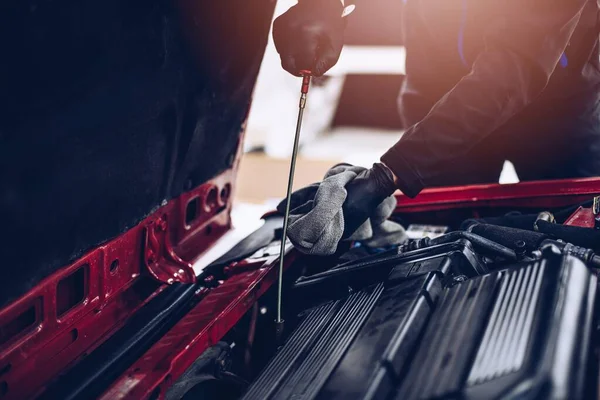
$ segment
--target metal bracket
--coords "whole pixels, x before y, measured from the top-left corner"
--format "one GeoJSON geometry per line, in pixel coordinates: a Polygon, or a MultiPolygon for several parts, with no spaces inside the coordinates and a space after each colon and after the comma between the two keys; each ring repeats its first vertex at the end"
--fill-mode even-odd
{"type": "Polygon", "coordinates": [[[596,196],[593,200],[592,212],[594,216],[594,228],[596,229],[600,229],[600,196],[596,196]]]}
{"type": "Polygon", "coordinates": [[[191,264],[183,260],[176,254],[170,241],[166,214],[160,217],[156,220],[150,221],[145,228],[144,251],[144,264],[151,275],[160,282],[171,284],[175,282],[186,283],[196,283],[196,276],[191,264]]]}

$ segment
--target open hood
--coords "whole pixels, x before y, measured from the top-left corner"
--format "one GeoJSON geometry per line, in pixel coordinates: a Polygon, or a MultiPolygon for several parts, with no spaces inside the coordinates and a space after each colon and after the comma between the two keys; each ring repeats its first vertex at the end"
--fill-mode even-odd
{"type": "MultiPolygon", "coordinates": [[[[96,246],[113,238],[133,227],[166,202],[226,173],[226,178],[217,189],[226,198],[220,199],[212,192],[210,201],[224,200],[218,208],[227,212],[240,143],[254,85],[266,44],[274,5],[269,1],[215,1],[211,2],[147,0],[122,1],[118,0],[55,1],[7,1],[0,8],[0,47],[4,50],[0,70],[0,202],[5,233],[0,252],[0,307],[26,292],[50,274],[96,246]]],[[[205,203],[190,206],[186,221],[176,221],[189,228],[191,220],[203,214],[205,203]]]]}

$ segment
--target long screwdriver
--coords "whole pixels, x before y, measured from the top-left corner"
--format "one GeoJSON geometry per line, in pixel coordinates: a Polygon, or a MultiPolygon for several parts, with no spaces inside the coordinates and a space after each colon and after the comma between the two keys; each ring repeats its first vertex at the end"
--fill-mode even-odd
{"type": "Polygon", "coordinates": [[[286,204],[281,242],[279,263],[278,278],[277,307],[276,331],[278,339],[283,331],[284,320],[282,318],[282,297],[283,275],[285,249],[287,240],[287,233],[293,184],[301,129],[303,116],[308,92],[312,75],[311,71],[304,70],[300,72],[302,76],[302,81],[301,94],[299,104],[299,110],[294,141],[289,173],[286,200],[286,204]]]}

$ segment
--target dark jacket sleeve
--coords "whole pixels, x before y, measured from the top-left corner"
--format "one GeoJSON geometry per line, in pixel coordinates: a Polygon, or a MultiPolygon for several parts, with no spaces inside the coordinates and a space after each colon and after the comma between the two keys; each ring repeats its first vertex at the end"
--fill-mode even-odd
{"type": "Polygon", "coordinates": [[[397,176],[399,189],[408,196],[415,196],[425,187],[439,181],[453,161],[463,156],[480,141],[525,108],[545,88],[565,49],[579,20],[585,1],[581,0],[507,0],[504,13],[485,31],[485,47],[473,64],[471,72],[437,102],[425,118],[408,129],[403,136],[381,159],[397,176]]]}

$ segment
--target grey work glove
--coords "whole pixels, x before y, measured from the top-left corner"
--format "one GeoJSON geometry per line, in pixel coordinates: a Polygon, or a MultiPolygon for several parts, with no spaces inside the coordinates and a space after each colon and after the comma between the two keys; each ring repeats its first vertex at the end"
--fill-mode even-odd
{"type": "Polygon", "coordinates": [[[337,63],[343,46],[343,40],[346,23],[346,19],[342,17],[344,8],[340,0],[300,0],[297,4],[276,19],[273,25],[273,37],[276,48],[281,57],[282,67],[293,75],[300,76],[302,70],[310,70],[314,76],[321,76],[337,63]]]}
{"type": "Polygon", "coordinates": [[[393,175],[390,169],[381,163],[375,163],[372,168],[366,169],[360,173],[350,182],[346,186],[347,196],[342,208],[345,222],[343,238],[348,238],[367,220],[384,200],[395,192],[396,188],[393,175]]]}
{"type": "MultiPolygon", "coordinates": [[[[378,181],[380,172],[377,166],[371,169],[356,167],[345,164],[336,166],[329,170],[322,182],[301,189],[293,193],[291,200],[291,209],[288,230],[288,236],[294,245],[302,252],[315,255],[329,255],[335,252],[340,241],[345,239],[363,241],[369,246],[380,247],[405,242],[405,235],[403,228],[399,225],[387,220],[395,208],[396,200],[394,196],[386,196],[367,212],[359,212],[360,216],[356,214],[346,214],[363,205],[375,202],[383,192],[382,183],[378,181]],[[345,211],[344,204],[351,200],[349,196],[362,196],[363,200],[352,200],[350,205],[345,211]],[[351,231],[347,226],[347,222],[358,225],[351,231]],[[361,223],[363,215],[368,215],[361,223]]],[[[285,210],[285,202],[281,202],[277,208],[282,214],[285,210]]]]}

